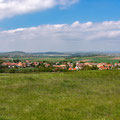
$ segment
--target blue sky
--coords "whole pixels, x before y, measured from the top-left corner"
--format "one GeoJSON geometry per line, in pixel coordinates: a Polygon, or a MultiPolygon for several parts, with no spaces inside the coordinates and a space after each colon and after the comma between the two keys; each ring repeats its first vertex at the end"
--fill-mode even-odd
{"type": "Polygon", "coordinates": [[[10,0],[8,1],[4,0],[0,0],[0,42],[3,43],[0,47],[0,51],[12,51],[17,50],[31,52],[59,51],[118,51],[120,50],[119,46],[120,42],[119,37],[120,39],[120,0],[33,0],[10,0]]]}
{"type": "Polygon", "coordinates": [[[120,18],[120,13],[119,15],[120,9],[120,0],[80,0],[79,2],[75,4],[64,9],[60,9],[57,5],[57,7],[55,7],[41,11],[37,11],[30,13],[23,14],[21,15],[17,15],[13,17],[4,19],[0,21],[0,27],[5,30],[6,29],[13,29],[23,27],[29,27],[36,26],[44,24],[70,24],[74,22],[75,21],[85,22],[90,21],[94,22],[111,21],[118,21],[120,18]]]}

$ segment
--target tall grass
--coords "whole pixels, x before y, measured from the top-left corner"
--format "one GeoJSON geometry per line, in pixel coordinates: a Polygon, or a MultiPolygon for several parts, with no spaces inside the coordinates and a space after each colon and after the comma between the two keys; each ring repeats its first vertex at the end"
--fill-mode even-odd
{"type": "Polygon", "coordinates": [[[50,73],[30,74],[0,74],[0,120],[120,120],[120,71],[77,71],[79,72],[59,73],[50,73]]]}

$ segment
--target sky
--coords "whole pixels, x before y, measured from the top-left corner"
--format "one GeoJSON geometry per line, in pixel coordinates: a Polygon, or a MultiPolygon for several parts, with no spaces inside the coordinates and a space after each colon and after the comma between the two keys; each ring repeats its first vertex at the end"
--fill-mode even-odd
{"type": "Polygon", "coordinates": [[[42,52],[55,51],[59,52],[76,51],[120,51],[120,46],[119,48],[120,42],[120,0],[0,0],[0,52],[13,51],[37,52],[42,52]]]}

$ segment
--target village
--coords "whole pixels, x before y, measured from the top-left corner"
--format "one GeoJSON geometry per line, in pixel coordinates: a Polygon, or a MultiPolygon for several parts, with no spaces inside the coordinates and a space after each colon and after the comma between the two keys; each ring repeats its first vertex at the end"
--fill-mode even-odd
{"type": "Polygon", "coordinates": [[[3,62],[2,65],[4,67],[6,67],[10,69],[11,68],[26,68],[28,67],[32,68],[36,67],[40,68],[41,67],[47,68],[51,67],[53,68],[67,70],[71,71],[80,70],[85,70],[83,69],[88,70],[86,69],[91,70],[109,70],[115,68],[119,69],[120,65],[120,63],[116,63],[112,64],[113,63],[108,63],[100,62],[102,63],[87,62],[78,61],[76,62],[64,62],[66,61],[60,62],[53,62],[55,63],[49,62],[42,62],[44,61],[38,62],[32,62],[28,60],[24,61],[26,62],[3,62]]]}

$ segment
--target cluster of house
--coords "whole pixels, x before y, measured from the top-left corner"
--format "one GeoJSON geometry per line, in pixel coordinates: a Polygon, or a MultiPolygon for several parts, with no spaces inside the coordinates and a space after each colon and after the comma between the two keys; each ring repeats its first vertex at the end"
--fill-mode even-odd
{"type": "Polygon", "coordinates": [[[16,62],[18,63],[10,62],[4,62],[3,61],[2,66],[7,66],[9,68],[21,67],[22,68],[30,67],[37,66],[40,64],[44,63],[42,62],[31,62],[27,60],[24,62],[16,62]]]}
{"type": "MultiPolygon", "coordinates": [[[[81,69],[85,66],[91,66],[89,67],[95,66],[100,70],[108,70],[114,68],[114,64],[104,63],[88,63],[90,62],[82,63],[78,63],[80,62],[76,63],[76,65],[77,69],[81,69]]],[[[118,62],[117,65],[119,64],[120,67],[120,64],[118,62]]]]}
{"type": "Polygon", "coordinates": [[[4,62],[3,61],[2,66],[7,66],[9,68],[22,67],[20,68],[33,67],[44,65],[44,67],[49,67],[51,66],[55,68],[65,69],[72,70],[80,70],[84,68],[86,66],[92,67],[95,66],[100,70],[107,70],[112,69],[116,67],[120,67],[120,63],[111,64],[107,63],[97,63],[89,62],[81,63],[80,61],[75,63],[67,62],[62,62],[62,64],[58,63],[60,62],[53,63],[55,64],[50,64],[46,62],[45,63],[41,62],[31,62],[27,60],[24,62],[20,62],[16,63],[10,62],[4,62]]]}

